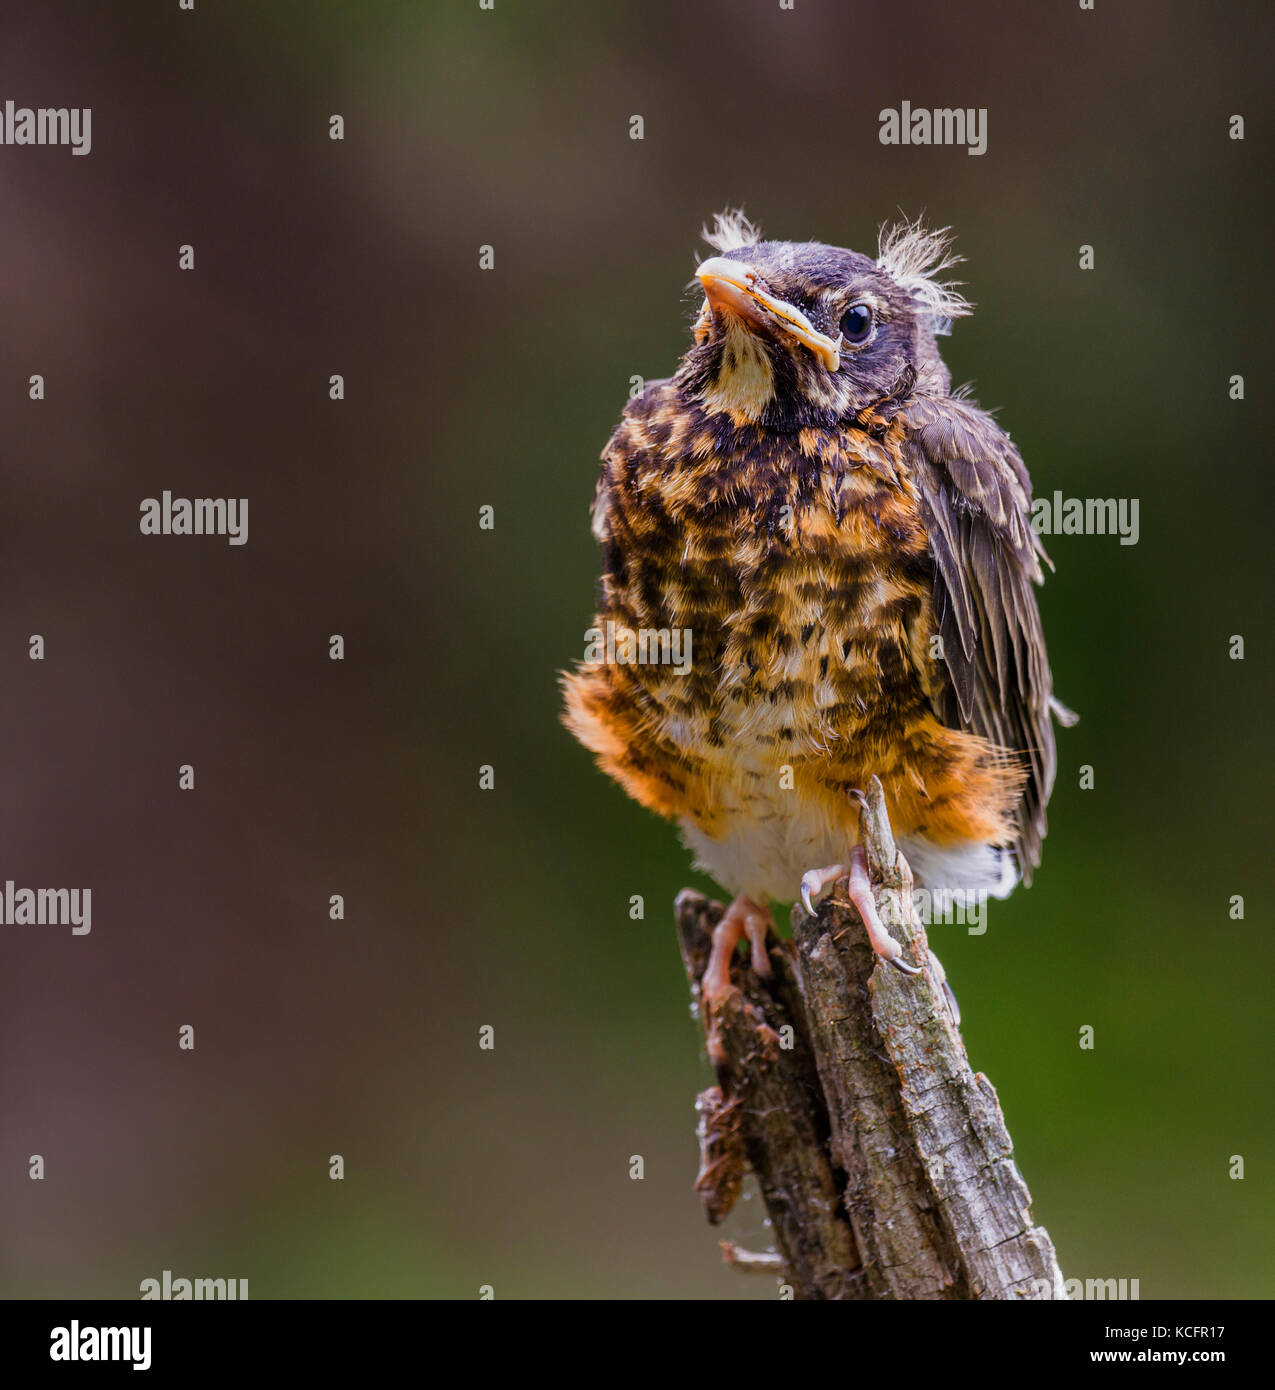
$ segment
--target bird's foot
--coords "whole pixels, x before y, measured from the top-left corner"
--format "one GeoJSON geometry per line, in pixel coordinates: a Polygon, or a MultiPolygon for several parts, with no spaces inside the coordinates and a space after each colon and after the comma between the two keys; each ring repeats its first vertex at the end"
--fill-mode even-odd
{"type": "Polygon", "coordinates": [[[815,900],[821,899],[838,879],[846,877],[849,871],[844,864],[836,864],[824,868],[808,870],[801,879],[800,897],[807,914],[811,916],[816,915],[815,900]]]}
{"type": "Polygon", "coordinates": [[[848,865],[836,865],[809,871],[802,878],[801,899],[808,913],[815,914],[812,900],[843,876],[847,882],[847,895],[862,920],[874,952],[884,960],[906,974],[920,974],[920,969],[903,960],[903,948],[889,933],[879,917],[867,867],[866,853],[862,845],[857,845],[853,851],[848,865]]]}
{"type": "Polygon", "coordinates": [[[733,900],[713,930],[710,957],[701,982],[701,994],[706,1000],[715,1001],[731,988],[730,968],[738,943],[746,936],[750,944],[752,969],[760,976],[767,977],[772,973],[767,950],[767,933],[774,926],[769,910],[743,895],[733,900]]]}
{"type": "Polygon", "coordinates": [[[767,933],[774,925],[769,910],[743,895],[733,900],[713,930],[709,960],[700,982],[700,995],[704,1018],[707,1024],[707,1048],[710,1061],[717,1067],[724,1065],[726,1058],[717,1023],[716,1006],[733,987],[730,977],[730,969],[739,942],[746,936],[750,944],[752,968],[757,975],[768,978],[772,973],[767,948],[767,933]]]}

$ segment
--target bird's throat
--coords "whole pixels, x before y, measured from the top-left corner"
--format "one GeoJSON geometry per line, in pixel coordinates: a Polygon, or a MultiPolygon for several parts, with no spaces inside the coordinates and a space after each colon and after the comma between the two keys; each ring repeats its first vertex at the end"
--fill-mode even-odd
{"type": "Polygon", "coordinates": [[[728,323],[721,345],[720,361],[717,372],[708,378],[701,397],[705,408],[712,413],[726,412],[738,420],[757,421],[775,396],[775,376],[773,364],[765,345],[754,332],[736,319],[728,323]]]}

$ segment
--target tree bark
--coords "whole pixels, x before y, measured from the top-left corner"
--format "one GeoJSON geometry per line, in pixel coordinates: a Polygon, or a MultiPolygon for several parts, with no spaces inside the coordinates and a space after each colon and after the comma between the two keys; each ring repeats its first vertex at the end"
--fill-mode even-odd
{"type": "MultiPolygon", "coordinates": [[[[733,967],[737,984],[702,1023],[718,1042],[718,1083],[699,1097],[701,1169],[697,1183],[710,1223],[727,1215],[748,1169],[755,1175],[772,1225],[782,1277],[797,1299],[1036,1299],[1066,1296],[1049,1234],[1031,1221],[1030,1196],[1016,1165],[995,1091],[987,1078],[971,1071],[942,973],[912,908],[912,874],[894,842],[879,781],[873,779],[862,807],[861,833],[881,920],[921,974],[906,976],[874,956],[857,913],[834,892],[813,918],[793,908],[793,941],[771,943],[772,977],[763,981],[740,958],[733,967]]],[[[674,906],[683,958],[696,1000],[720,905],[684,889],[674,906]]],[[[774,1268],[777,1262],[723,1245],[728,1259],[744,1268],[774,1268]]]]}

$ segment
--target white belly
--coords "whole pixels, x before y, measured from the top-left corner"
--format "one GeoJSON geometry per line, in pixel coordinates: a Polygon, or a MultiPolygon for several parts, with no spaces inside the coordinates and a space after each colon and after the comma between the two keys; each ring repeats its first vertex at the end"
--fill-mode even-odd
{"type": "Polygon", "coordinates": [[[734,895],[744,894],[763,904],[769,899],[790,903],[798,897],[802,875],[808,870],[846,861],[857,837],[847,838],[845,830],[831,827],[824,816],[802,811],[789,792],[787,801],[774,805],[760,818],[752,811],[728,822],[720,839],[711,839],[687,819],[680,822],[684,841],[695,856],[695,864],[734,895]]]}
{"type": "MultiPolygon", "coordinates": [[[[829,825],[825,817],[803,810],[790,799],[760,819],[751,815],[727,821],[727,828],[719,838],[711,839],[686,819],[681,822],[683,839],[695,856],[695,865],[734,895],[745,895],[764,905],[768,898],[787,904],[797,899],[803,874],[808,870],[847,862],[858,837],[856,832],[829,825]]],[[[912,869],[915,888],[973,891],[999,898],[1007,897],[1018,881],[1011,856],[985,844],[970,841],[942,847],[920,836],[900,840],[899,846],[912,869]]]]}

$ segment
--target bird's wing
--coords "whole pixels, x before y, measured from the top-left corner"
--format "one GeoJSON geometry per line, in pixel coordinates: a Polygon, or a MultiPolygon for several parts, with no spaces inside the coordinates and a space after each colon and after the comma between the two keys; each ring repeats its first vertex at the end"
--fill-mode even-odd
{"type": "Polygon", "coordinates": [[[942,641],[941,657],[927,686],[937,714],[950,727],[965,727],[1019,756],[1026,773],[1013,852],[1025,882],[1038,864],[1057,760],[1051,714],[1068,715],[1052,698],[1052,680],[1034,588],[1042,580],[1041,561],[1050,562],[1030,524],[1030,479],[1017,449],[990,416],[962,398],[915,397],[904,409],[910,466],[921,496],[921,510],[935,564],[933,609],[942,641]]]}

